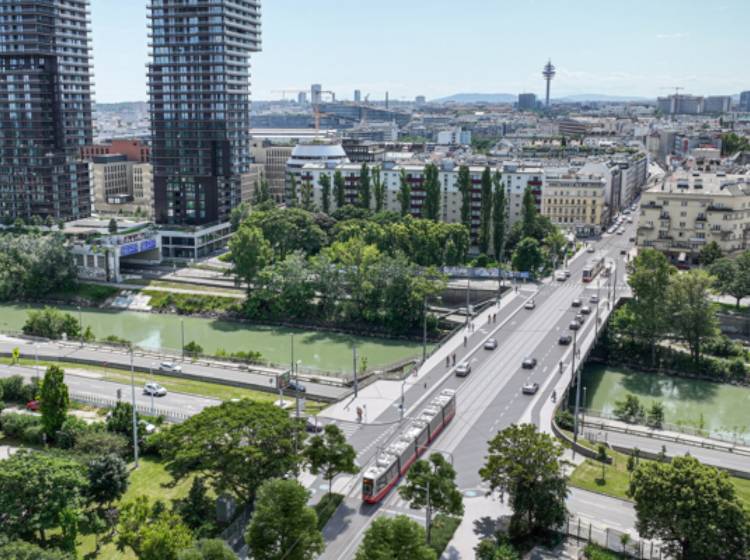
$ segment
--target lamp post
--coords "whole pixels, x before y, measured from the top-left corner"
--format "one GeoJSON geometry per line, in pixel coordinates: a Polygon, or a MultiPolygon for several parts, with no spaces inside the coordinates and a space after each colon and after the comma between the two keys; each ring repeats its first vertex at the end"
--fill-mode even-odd
{"type": "Polygon", "coordinates": [[[466,325],[467,329],[468,329],[471,312],[470,314],[470,278],[467,278],[466,302],[466,325]]]}
{"type": "Polygon", "coordinates": [[[356,345],[353,344],[352,348],[353,352],[353,372],[354,394],[355,399],[358,395],[358,390],[357,367],[357,352],[356,345]]]}
{"type": "Polygon", "coordinates": [[[79,333],[80,345],[82,348],[83,344],[83,331],[82,318],[82,314],[81,307],[77,305],[77,309],[79,314],[79,333]]]}
{"type": "MultiPolygon", "coordinates": [[[[576,380],[576,395],[575,404],[574,427],[574,444],[577,443],[578,433],[579,428],[578,423],[581,393],[580,372],[576,370],[576,361],[575,363],[576,353],[577,331],[573,331],[573,349],[571,365],[572,371],[572,377],[575,376],[576,380]]],[[[575,445],[573,446],[573,458],[575,458],[575,445]]]]}
{"type": "Polygon", "coordinates": [[[131,346],[130,351],[130,359],[131,381],[132,414],[133,432],[134,458],[135,468],[138,468],[139,462],[138,437],[138,432],[136,408],[134,376],[133,351],[131,346]]]}
{"type": "Polygon", "coordinates": [[[184,320],[180,318],[181,336],[181,356],[183,363],[184,361],[185,346],[184,333],[184,320]]]}
{"type": "Polygon", "coordinates": [[[296,382],[295,390],[295,394],[296,418],[299,419],[300,417],[300,404],[299,395],[300,391],[299,382],[299,371],[301,360],[297,360],[294,365],[295,367],[295,384],[296,382]]]}
{"type": "Polygon", "coordinates": [[[423,299],[423,338],[422,361],[423,365],[426,360],[427,352],[426,348],[427,342],[427,313],[426,298],[426,294],[423,299]]]}

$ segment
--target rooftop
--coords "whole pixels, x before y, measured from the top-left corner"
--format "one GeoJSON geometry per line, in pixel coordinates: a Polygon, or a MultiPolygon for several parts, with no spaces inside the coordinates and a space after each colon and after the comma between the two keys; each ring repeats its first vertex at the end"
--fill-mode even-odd
{"type": "Polygon", "coordinates": [[[654,193],[662,192],[676,194],[682,193],[696,195],[723,195],[727,196],[750,195],[750,175],[742,174],[734,174],[679,171],[665,178],[664,182],[653,187],[647,192],[654,193]]]}

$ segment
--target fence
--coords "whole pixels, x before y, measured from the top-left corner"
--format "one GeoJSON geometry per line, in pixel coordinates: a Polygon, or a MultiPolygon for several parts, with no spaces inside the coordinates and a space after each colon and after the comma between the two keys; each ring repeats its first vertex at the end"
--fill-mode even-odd
{"type": "Polygon", "coordinates": [[[667,560],[668,556],[662,551],[661,543],[655,541],[633,538],[631,534],[606,527],[602,527],[576,516],[570,515],[567,520],[563,529],[566,536],[582,541],[596,544],[611,551],[627,555],[640,560],[667,560]]]}
{"type": "MultiPolygon", "coordinates": [[[[147,406],[136,404],[135,408],[137,412],[143,415],[149,416],[164,417],[168,422],[180,423],[188,419],[189,415],[173,410],[147,406]]],[[[83,393],[71,393],[70,398],[77,402],[103,408],[114,408],[119,401],[115,399],[110,399],[91,394],[83,393]]]]}

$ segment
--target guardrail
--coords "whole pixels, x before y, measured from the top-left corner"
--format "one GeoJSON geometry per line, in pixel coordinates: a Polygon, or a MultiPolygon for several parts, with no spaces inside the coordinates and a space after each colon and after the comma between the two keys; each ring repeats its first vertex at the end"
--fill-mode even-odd
{"type": "MultiPolygon", "coordinates": [[[[135,408],[138,413],[143,415],[159,417],[160,416],[173,423],[180,423],[188,419],[191,416],[173,410],[136,404],[135,408]]],[[[78,393],[72,392],[70,395],[71,400],[84,404],[92,405],[101,408],[113,409],[120,401],[86,393],[78,393]]],[[[129,402],[125,400],[121,402],[129,402]]]]}

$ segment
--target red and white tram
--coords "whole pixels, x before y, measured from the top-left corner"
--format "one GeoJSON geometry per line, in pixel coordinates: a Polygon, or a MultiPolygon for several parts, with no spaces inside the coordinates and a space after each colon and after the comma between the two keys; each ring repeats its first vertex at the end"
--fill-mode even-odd
{"type": "Polygon", "coordinates": [[[399,436],[397,440],[378,456],[375,464],[364,473],[362,487],[362,500],[367,503],[377,503],[393,488],[409,468],[454,417],[456,410],[456,395],[454,390],[444,389],[399,436]]]}

